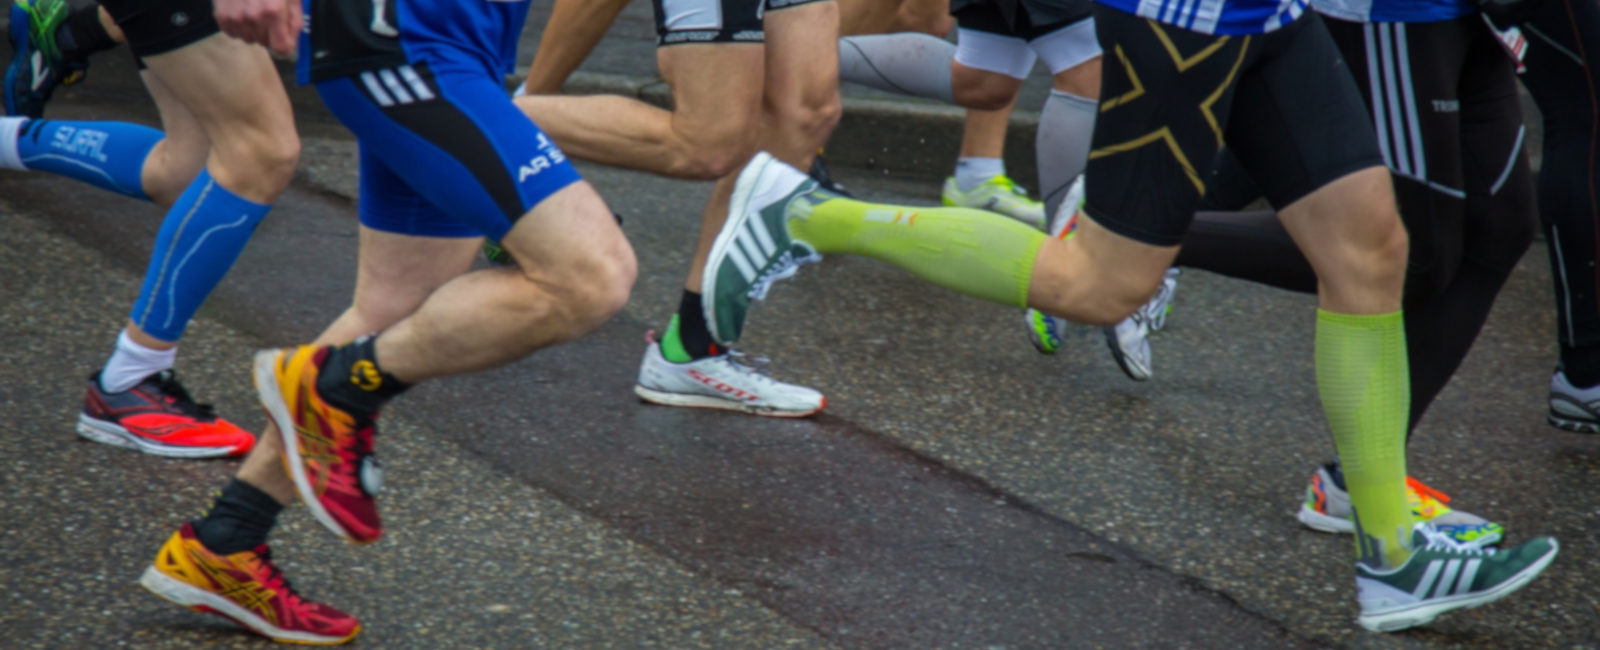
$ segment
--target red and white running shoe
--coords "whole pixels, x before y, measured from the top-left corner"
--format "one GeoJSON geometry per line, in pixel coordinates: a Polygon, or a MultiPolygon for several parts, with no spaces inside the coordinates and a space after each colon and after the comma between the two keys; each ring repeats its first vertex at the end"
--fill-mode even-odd
{"type": "Polygon", "coordinates": [[[78,435],[91,440],[160,456],[179,458],[204,458],[246,455],[254,446],[255,436],[226,420],[217,417],[209,404],[195,403],[171,369],[149,376],[131,389],[118,393],[108,393],[101,388],[98,374],[89,378],[85,405],[77,426],[78,435]]]}

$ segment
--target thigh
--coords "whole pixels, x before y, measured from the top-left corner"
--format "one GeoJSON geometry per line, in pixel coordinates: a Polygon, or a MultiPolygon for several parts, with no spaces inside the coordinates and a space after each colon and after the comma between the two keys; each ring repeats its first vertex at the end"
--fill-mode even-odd
{"type": "Polygon", "coordinates": [[[764,92],[768,103],[779,106],[813,106],[837,96],[839,83],[838,40],[839,22],[838,5],[832,0],[794,4],[765,14],[766,31],[764,92]]]}
{"type": "Polygon", "coordinates": [[[1238,72],[1256,55],[1258,39],[1207,35],[1172,27],[1098,4],[1093,8],[1101,49],[1111,54],[1103,67],[1101,103],[1087,169],[1085,213],[1107,230],[1152,246],[1179,245],[1203,193],[1229,120],[1238,72]]]}
{"type": "Polygon", "coordinates": [[[217,33],[182,48],[143,57],[149,72],[156,77],[202,126],[213,144],[221,144],[251,129],[270,132],[281,137],[293,138],[295,133],[292,111],[279,74],[265,49],[217,33]]]}
{"type": "Polygon", "coordinates": [[[332,112],[356,135],[364,150],[382,160],[406,186],[433,205],[446,208],[452,218],[497,241],[527,212],[561,189],[580,180],[560,149],[515,107],[499,81],[481,73],[458,72],[446,65],[437,74],[427,60],[413,64],[370,71],[318,83],[317,89],[332,112]]]}
{"type": "Polygon", "coordinates": [[[1310,13],[1281,30],[1261,35],[1261,59],[1241,69],[1230,123],[1226,128],[1226,143],[1272,205],[1281,210],[1342,176],[1384,163],[1358,88],[1320,17],[1310,13]]]}

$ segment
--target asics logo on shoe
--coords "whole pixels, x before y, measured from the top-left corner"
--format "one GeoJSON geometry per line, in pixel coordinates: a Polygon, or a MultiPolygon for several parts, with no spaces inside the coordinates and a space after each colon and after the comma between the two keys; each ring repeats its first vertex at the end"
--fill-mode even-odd
{"type": "Polygon", "coordinates": [[[43,64],[42,52],[36,50],[32,56],[30,61],[32,70],[32,77],[31,90],[38,91],[45,83],[49,75],[49,70],[43,64]]]}
{"type": "Polygon", "coordinates": [[[759,401],[762,397],[729,385],[715,378],[696,370],[692,369],[687,372],[689,377],[698,382],[729,397],[747,401],[759,401]]]}
{"type": "Polygon", "coordinates": [[[368,360],[360,360],[351,367],[351,382],[364,391],[372,392],[378,390],[382,385],[382,378],[374,363],[368,360]]]}

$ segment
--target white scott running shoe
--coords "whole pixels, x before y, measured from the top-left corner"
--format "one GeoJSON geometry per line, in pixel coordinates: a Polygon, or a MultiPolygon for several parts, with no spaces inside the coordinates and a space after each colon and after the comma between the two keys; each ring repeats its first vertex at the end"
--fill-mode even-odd
{"type": "Polygon", "coordinates": [[[1118,325],[1103,328],[1107,344],[1114,359],[1127,376],[1136,381],[1148,381],[1152,375],[1152,354],[1147,335],[1163,328],[1181,269],[1174,267],[1168,269],[1162,283],[1153,298],[1118,325]]]}
{"type": "Polygon", "coordinates": [[[1559,370],[1552,376],[1549,393],[1547,423],[1564,430],[1582,433],[1600,433],[1600,387],[1581,389],[1571,386],[1563,370],[1559,370]]]}
{"type": "Polygon", "coordinates": [[[1368,630],[1378,632],[1396,631],[1428,623],[1440,614],[1457,609],[1481,606],[1499,599],[1523,587],[1544,570],[1559,551],[1557,540],[1541,536],[1515,548],[1500,550],[1459,543],[1425,523],[1416,523],[1412,532],[1413,554],[1402,566],[1388,570],[1372,569],[1364,563],[1356,563],[1356,580],[1361,611],[1357,622],[1368,630]]]}
{"type": "Polygon", "coordinates": [[[947,206],[972,208],[990,211],[1007,216],[1037,228],[1043,228],[1046,216],[1044,203],[1029,198],[1026,190],[1004,175],[997,175],[976,186],[970,191],[962,192],[954,176],[948,177],[943,187],[942,202],[947,206]]]}
{"type": "Polygon", "coordinates": [[[719,409],[773,417],[800,418],[820,412],[826,405],[825,397],[818,391],[802,386],[780,382],[763,373],[765,360],[746,356],[734,350],[688,363],[674,363],[665,359],[657,342],[651,340],[642,361],[635,392],[642,400],[661,405],[719,409]]]}

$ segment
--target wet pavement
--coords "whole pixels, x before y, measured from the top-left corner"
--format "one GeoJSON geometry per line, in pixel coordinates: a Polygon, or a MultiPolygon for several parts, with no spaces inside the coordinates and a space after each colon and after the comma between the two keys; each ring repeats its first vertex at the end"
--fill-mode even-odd
{"type": "MultiPolygon", "coordinates": [[[[744,345],[774,360],[778,377],[815,386],[830,396],[826,414],[798,422],[640,405],[630,391],[647,328],[660,328],[676,304],[707,186],[588,166],[582,170],[620,214],[640,258],[640,280],[627,311],[590,337],[487,374],[423,385],[386,411],[381,445],[390,478],[383,502],[392,534],[370,548],[344,546],[294,507],[273,542],[297,588],[361,615],[368,627],[356,644],[384,648],[1292,648],[1600,648],[1599,438],[1563,433],[1542,424],[1544,389],[1555,355],[1548,265],[1542,247],[1529,251],[1477,347],[1416,434],[1412,472],[1470,509],[1505,523],[1514,542],[1535,534],[1556,534],[1564,550],[1546,575],[1512,598],[1404,633],[1374,636],[1356,628],[1349,539],[1304,531],[1292,517],[1310,470],[1331,453],[1310,367],[1313,300],[1195,272],[1183,275],[1168,329],[1156,337],[1156,380],[1138,385],[1122,377],[1093,329],[1075,329],[1064,354],[1044,358],[1025,343],[1019,313],[944,292],[874,261],[834,257],[781,285],[755,310],[744,345]]],[[[102,363],[136,289],[161,213],[153,208],[42,175],[0,174],[0,409],[13,426],[0,451],[0,648],[269,647],[230,624],[156,601],[134,583],[151,555],[177,523],[198,513],[236,464],[156,459],[79,440],[71,429],[84,378],[102,363]]],[[[347,303],[354,273],[353,148],[339,130],[308,116],[302,173],[190,331],[178,368],[196,394],[252,429],[261,425],[245,373],[251,349],[308,340],[347,303]]],[[[113,99],[115,79],[61,107],[56,117],[150,119],[147,106],[113,99]]],[[[933,203],[939,188],[843,169],[842,180],[867,197],[933,203]]]]}

